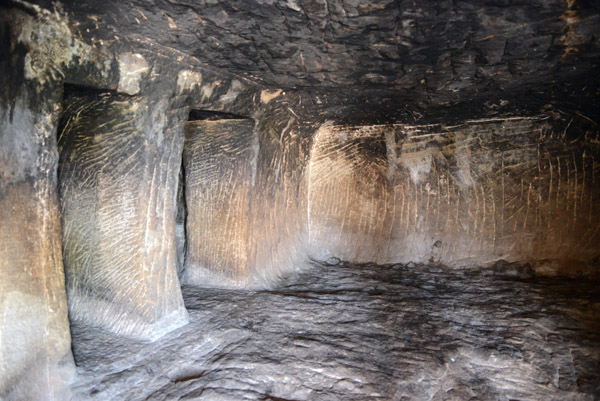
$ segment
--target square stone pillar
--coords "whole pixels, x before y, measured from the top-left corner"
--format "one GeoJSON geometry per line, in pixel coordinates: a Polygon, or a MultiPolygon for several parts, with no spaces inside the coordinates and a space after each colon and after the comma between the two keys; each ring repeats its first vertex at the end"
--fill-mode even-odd
{"type": "Polygon", "coordinates": [[[123,335],[152,340],[188,322],[176,271],[175,221],[176,215],[176,194],[183,142],[182,113],[170,111],[166,100],[151,102],[147,98],[112,94],[80,94],[67,98],[59,140],[60,159],[59,184],[63,217],[64,259],[71,319],[104,327],[123,335]]]}
{"type": "Polygon", "coordinates": [[[58,90],[47,98],[23,89],[18,96],[7,103],[0,101],[0,400],[67,400],[66,384],[74,373],[61,252],[61,230],[56,188],[56,170],[58,159],[56,148],[56,118],[52,107],[58,103],[58,90]]]}

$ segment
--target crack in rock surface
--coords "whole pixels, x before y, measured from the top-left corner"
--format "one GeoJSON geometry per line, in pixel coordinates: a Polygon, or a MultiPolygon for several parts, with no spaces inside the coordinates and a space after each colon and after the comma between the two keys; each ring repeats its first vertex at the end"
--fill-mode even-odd
{"type": "Polygon", "coordinates": [[[275,289],[260,291],[227,290],[184,286],[183,293],[191,323],[170,333],[153,343],[135,342],[98,329],[73,324],[73,349],[79,372],[73,391],[77,400],[480,400],[594,400],[600,397],[600,299],[597,282],[577,279],[524,279],[491,271],[448,271],[440,267],[404,265],[382,266],[341,264],[337,266],[315,266],[296,275],[275,289]]]}

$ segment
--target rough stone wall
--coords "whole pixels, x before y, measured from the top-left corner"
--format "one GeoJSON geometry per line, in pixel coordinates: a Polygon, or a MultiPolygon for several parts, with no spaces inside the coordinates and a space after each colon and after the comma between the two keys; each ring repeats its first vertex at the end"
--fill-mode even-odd
{"type": "Polygon", "coordinates": [[[184,282],[222,286],[237,286],[257,288],[269,287],[285,276],[306,265],[306,167],[313,133],[318,125],[295,112],[298,97],[279,90],[263,90],[254,98],[255,110],[251,114],[254,123],[238,121],[193,121],[188,124],[184,161],[186,177],[187,229],[188,249],[184,282]]]}
{"type": "Polygon", "coordinates": [[[0,398],[13,399],[59,399],[64,395],[59,382],[69,379],[72,362],[61,250],[61,233],[56,190],[56,174],[57,155],[55,149],[56,122],[49,110],[31,110],[27,104],[27,95],[20,96],[12,107],[0,106],[0,325],[0,398]]]}
{"type": "Polygon", "coordinates": [[[318,126],[309,114],[302,114],[298,106],[299,99],[297,95],[280,91],[272,92],[265,91],[261,97],[262,107],[255,117],[259,134],[256,181],[252,212],[254,232],[260,234],[252,240],[253,253],[255,260],[251,272],[253,286],[270,287],[283,277],[306,265],[306,237],[307,231],[306,208],[307,194],[306,177],[306,168],[309,158],[312,135],[318,126]]]}
{"type": "Polygon", "coordinates": [[[69,398],[65,385],[74,373],[66,300],[61,249],[61,229],[56,188],[56,170],[58,159],[56,148],[57,106],[60,102],[60,88],[56,83],[53,69],[42,71],[38,64],[53,54],[51,67],[68,61],[77,44],[57,42],[62,26],[50,15],[41,15],[37,20],[24,12],[3,10],[0,14],[0,131],[0,400],[60,400],[69,398]]]}
{"type": "Polygon", "coordinates": [[[59,141],[61,160],[59,171],[61,204],[63,217],[64,257],[71,319],[108,327],[115,332],[142,338],[153,339],[187,322],[187,314],[184,307],[176,271],[175,226],[176,205],[175,201],[183,141],[183,135],[177,121],[169,121],[168,103],[164,100],[151,101],[144,97],[134,97],[105,93],[67,97],[59,141]]]}
{"type": "MultiPolygon", "coordinates": [[[[357,119],[397,121],[406,113],[422,118],[428,105],[452,105],[470,93],[478,93],[479,109],[500,113],[518,103],[503,89],[511,87],[530,97],[528,84],[546,92],[541,100],[526,99],[536,107],[567,92],[580,108],[598,98],[597,79],[588,73],[597,71],[597,13],[585,2],[535,2],[512,7],[470,3],[435,5],[418,2],[384,2],[377,6],[338,3],[330,10],[316,3],[302,11],[291,1],[283,8],[274,3],[223,5],[189,5],[162,2],[160,7],[148,7],[146,2],[64,2],[70,16],[17,0],[10,9],[1,4],[0,56],[1,90],[0,205],[1,209],[0,320],[1,371],[0,392],[14,398],[33,398],[19,391],[40,391],[52,399],[56,390],[51,372],[70,355],[62,273],[56,187],[56,128],[63,82],[113,90],[107,98],[83,101],[99,109],[79,109],[82,121],[67,113],[62,177],[71,176],[73,182],[64,181],[65,259],[75,261],[69,284],[76,301],[70,301],[72,314],[130,335],[153,338],[161,332],[151,327],[168,310],[180,310],[181,302],[174,288],[176,187],[186,116],[190,108],[226,111],[254,118],[256,149],[251,194],[239,194],[223,175],[220,185],[248,209],[248,240],[236,254],[237,271],[229,266],[230,280],[242,286],[267,286],[304,263],[306,255],[318,259],[334,256],[355,261],[433,261],[457,266],[496,260],[545,259],[597,262],[598,221],[597,128],[576,116],[562,125],[537,118],[471,122],[454,127],[405,125],[350,127],[325,126],[313,137],[324,116],[338,121],[357,119]],[[297,38],[282,38],[279,29],[254,29],[274,16],[305,32],[297,38]],[[312,91],[269,90],[239,76],[255,79],[260,72],[273,87],[313,85],[312,91]],[[39,369],[39,384],[17,384],[34,359],[39,369]],[[389,91],[389,85],[413,98],[411,106],[389,91]],[[255,42],[235,33],[253,24],[255,42]],[[202,61],[231,68],[238,76],[208,67],[202,61]],[[321,91],[321,84],[359,85],[321,91]],[[373,20],[391,29],[387,33],[374,31],[373,20]],[[97,148],[110,133],[110,150],[97,148]],[[69,158],[69,145],[86,150],[69,158]],[[538,84],[558,76],[548,91],[538,84]],[[447,32],[459,32],[449,44],[445,40],[447,32]],[[369,68],[350,74],[365,61],[369,68]],[[281,38],[274,54],[269,44],[281,38]],[[380,85],[370,92],[363,85],[380,85]],[[81,142],[65,141],[71,134],[81,142]],[[578,78],[574,90],[569,77],[578,78]]],[[[537,269],[560,269],[548,262],[537,269]]],[[[248,176],[239,176],[239,182],[248,185],[248,176]]],[[[214,241],[220,255],[228,252],[214,241]]]]}
{"type": "Polygon", "coordinates": [[[189,121],[186,126],[184,153],[185,189],[185,197],[187,204],[187,222],[186,227],[187,247],[185,268],[183,282],[189,284],[202,284],[242,286],[247,285],[249,277],[249,270],[253,260],[250,250],[250,241],[260,239],[260,234],[252,230],[250,210],[256,171],[257,143],[253,119],[232,119],[211,121],[189,121]]]}
{"type": "Polygon", "coordinates": [[[378,130],[376,136],[370,129],[349,129],[341,131],[336,130],[330,125],[324,125],[316,134],[309,164],[308,204],[307,208],[310,257],[318,260],[325,261],[335,258],[359,263],[381,261],[388,249],[390,230],[389,208],[392,203],[389,195],[394,192],[388,178],[388,161],[384,131],[378,130]]]}
{"type": "Polygon", "coordinates": [[[400,125],[352,127],[324,125],[318,132],[312,152],[309,170],[309,256],[322,261],[332,257],[355,262],[431,262],[454,266],[463,266],[494,262],[498,260],[532,262],[539,273],[574,273],[598,262],[600,188],[596,185],[599,169],[598,126],[578,115],[565,122],[552,121],[548,116],[476,120],[450,127],[435,125],[412,126],[400,125]]]}

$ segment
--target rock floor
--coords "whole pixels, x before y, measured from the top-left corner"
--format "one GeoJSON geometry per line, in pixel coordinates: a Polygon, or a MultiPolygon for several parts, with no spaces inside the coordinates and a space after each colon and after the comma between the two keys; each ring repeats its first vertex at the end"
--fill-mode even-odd
{"type": "Polygon", "coordinates": [[[450,271],[430,266],[345,266],[332,267],[316,266],[297,275],[276,289],[256,292],[184,287],[183,294],[192,322],[152,343],[133,342],[90,327],[73,326],[73,347],[80,377],[72,388],[76,400],[494,400],[600,400],[600,293],[597,282],[581,279],[523,279],[516,275],[487,271],[450,271]]]}

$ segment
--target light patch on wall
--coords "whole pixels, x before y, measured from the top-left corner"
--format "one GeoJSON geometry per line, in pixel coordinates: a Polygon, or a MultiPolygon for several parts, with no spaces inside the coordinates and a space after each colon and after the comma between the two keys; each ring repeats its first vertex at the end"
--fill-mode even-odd
{"type": "Polygon", "coordinates": [[[241,91],[243,87],[242,83],[238,80],[233,80],[227,92],[219,98],[219,101],[223,103],[229,103],[235,100],[241,92],[241,91]]]}
{"type": "Polygon", "coordinates": [[[41,298],[18,291],[8,291],[0,301],[0,322],[14,322],[6,336],[0,338],[0,388],[4,390],[12,378],[10,374],[17,368],[23,368],[34,362],[36,352],[31,352],[34,346],[38,351],[44,347],[44,334],[43,330],[46,323],[43,319],[48,313],[44,308],[45,303],[41,298]],[[31,360],[23,360],[23,355],[31,355],[31,360]]]}
{"type": "Polygon", "coordinates": [[[574,0],[566,0],[567,9],[562,13],[561,18],[564,22],[563,34],[560,38],[560,41],[564,48],[562,59],[564,59],[578,52],[579,52],[579,47],[584,44],[587,38],[579,32],[577,28],[581,23],[581,17],[577,11],[572,9],[577,1],[574,0]]]}
{"type": "Polygon", "coordinates": [[[277,97],[282,93],[282,89],[279,89],[275,90],[262,90],[261,93],[260,99],[263,104],[267,104],[272,100],[277,97]]]}
{"type": "Polygon", "coordinates": [[[295,0],[287,0],[285,5],[289,8],[297,12],[301,12],[302,10],[295,0]]]}
{"type": "Polygon", "coordinates": [[[111,59],[107,57],[102,61],[98,60],[96,63],[96,67],[100,72],[103,78],[108,79],[109,75],[109,71],[111,70],[111,59]]]}
{"type": "Polygon", "coordinates": [[[28,5],[36,14],[36,19],[19,12],[11,18],[15,23],[15,27],[19,32],[18,41],[26,46],[29,50],[25,58],[24,72],[27,79],[35,80],[43,84],[51,79],[55,80],[64,76],[63,72],[64,68],[71,64],[75,58],[82,59],[89,59],[92,47],[76,38],[72,34],[66,17],[57,12],[51,12],[34,5],[28,5]]]}
{"type": "Polygon", "coordinates": [[[164,133],[168,124],[167,116],[164,110],[168,110],[168,102],[166,99],[162,99],[152,106],[153,108],[152,113],[146,117],[151,119],[147,126],[151,128],[145,132],[149,139],[156,144],[159,149],[163,146],[165,140],[164,133]]]}
{"type": "Polygon", "coordinates": [[[403,153],[398,159],[402,166],[409,171],[413,183],[418,184],[427,179],[431,170],[433,158],[431,150],[427,149],[419,152],[409,153],[403,153]]]}
{"type": "Polygon", "coordinates": [[[140,82],[142,79],[150,69],[148,64],[141,54],[134,53],[124,53],[119,55],[118,59],[120,76],[118,86],[118,91],[131,95],[139,94],[140,88],[140,82]]]}
{"type": "Polygon", "coordinates": [[[207,84],[203,85],[201,88],[201,92],[202,100],[205,100],[210,99],[213,93],[214,89],[220,85],[222,83],[219,81],[214,81],[214,82],[207,84]]]}
{"type": "Polygon", "coordinates": [[[457,182],[458,183],[465,187],[472,187],[474,182],[471,172],[471,149],[467,147],[462,150],[456,154],[458,168],[456,172],[457,182]]]}
{"type": "Polygon", "coordinates": [[[202,76],[199,72],[195,72],[187,70],[182,70],[178,72],[177,85],[177,93],[180,94],[193,91],[196,87],[200,86],[202,82],[202,76]]]}
{"type": "Polygon", "coordinates": [[[35,124],[35,117],[29,108],[26,107],[26,96],[19,96],[15,102],[15,107],[11,116],[9,111],[3,107],[0,110],[0,135],[2,141],[2,147],[0,147],[0,165],[2,169],[2,180],[0,183],[0,189],[9,182],[16,182],[24,180],[38,168],[36,160],[33,160],[31,155],[35,154],[33,147],[31,135],[31,126],[35,124]]]}

